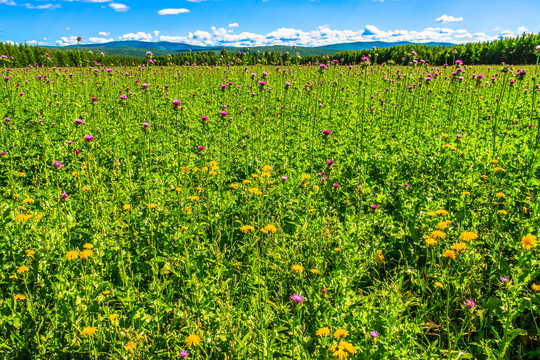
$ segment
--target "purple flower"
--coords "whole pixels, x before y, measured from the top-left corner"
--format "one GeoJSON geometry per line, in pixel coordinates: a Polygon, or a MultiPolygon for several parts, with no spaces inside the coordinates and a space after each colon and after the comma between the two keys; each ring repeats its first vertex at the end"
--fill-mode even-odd
{"type": "Polygon", "coordinates": [[[410,185],[408,183],[404,183],[403,186],[407,187],[410,185]]]}
{"type": "Polygon", "coordinates": [[[70,196],[66,193],[68,192],[65,192],[63,193],[59,196],[63,199],[66,199],[70,196]]]}
{"type": "Polygon", "coordinates": [[[64,168],[64,166],[61,162],[57,160],[58,161],[54,161],[53,164],[53,166],[57,168],[55,169],[59,169],[64,168]]]}
{"type": "Polygon", "coordinates": [[[173,100],[172,103],[175,108],[176,108],[180,107],[181,103],[181,101],[179,100],[173,100]]]}
{"type": "Polygon", "coordinates": [[[377,205],[371,205],[371,207],[370,205],[371,209],[375,210],[379,208],[378,207],[377,205]]]}
{"type": "Polygon", "coordinates": [[[127,95],[121,95],[120,98],[122,100],[127,100],[127,95]]]}
{"type": "Polygon", "coordinates": [[[259,82],[260,87],[261,86],[262,87],[268,84],[267,83],[267,82],[262,80],[259,82]]]}
{"type": "Polygon", "coordinates": [[[96,97],[92,97],[91,100],[91,101],[96,102],[97,102],[98,99],[96,97]]]}
{"type": "Polygon", "coordinates": [[[145,83],[144,84],[143,82],[142,87],[146,89],[147,88],[149,88],[149,84],[145,83]]]}
{"type": "Polygon", "coordinates": [[[3,119],[7,122],[11,121],[12,119],[8,117],[6,117],[3,119]]]}
{"type": "Polygon", "coordinates": [[[473,309],[476,305],[476,303],[472,300],[469,299],[465,301],[465,306],[470,309],[473,309]]]}
{"type": "Polygon", "coordinates": [[[327,180],[326,177],[322,177],[321,180],[322,181],[326,181],[327,180]]]}
{"type": "Polygon", "coordinates": [[[505,283],[509,281],[509,278],[507,277],[500,277],[500,281],[503,283],[505,283]]]}
{"type": "Polygon", "coordinates": [[[0,151],[0,155],[4,156],[8,154],[7,153],[6,151],[2,151],[1,153],[0,151]]]}
{"type": "Polygon", "coordinates": [[[376,338],[380,336],[378,332],[376,331],[370,331],[370,335],[374,338],[376,338]]]}
{"type": "Polygon", "coordinates": [[[225,117],[226,116],[229,114],[225,111],[221,111],[220,114],[220,115],[225,117]]]}
{"type": "Polygon", "coordinates": [[[297,294],[293,294],[290,298],[292,298],[290,299],[297,303],[300,303],[304,301],[304,299],[301,295],[297,294]]]}
{"type": "Polygon", "coordinates": [[[84,140],[87,140],[85,141],[90,142],[94,140],[94,137],[90,135],[86,135],[85,137],[84,135],[84,140]]]}
{"type": "Polygon", "coordinates": [[[322,287],[321,291],[324,295],[325,294],[327,293],[327,289],[323,288],[322,287]]]}
{"type": "Polygon", "coordinates": [[[332,186],[337,189],[338,187],[339,189],[339,184],[336,183],[332,186]]]}
{"type": "Polygon", "coordinates": [[[536,48],[536,50],[540,50],[540,45],[537,45],[536,48]]]}
{"type": "Polygon", "coordinates": [[[324,64],[320,64],[319,68],[321,69],[319,70],[326,70],[327,68],[328,67],[324,64]]]}
{"type": "Polygon", "coordinates": [[[143,122],[145,123],[142,123],[143,128],[147,128],[151,126],[150,125],[148,122],[143,122]]]}
{"type": "Polygon", "coordinates": [[[334,161],[330,159],[331,160],[327,160],[326,164],[328,165],[326,166],[332,166],[334,163],[334,161]]]}
{"type": "Polygon", "coordinates": [[[80,125],[84,124],[84,121],[81,119],[75,119],[75,121],[76,125],[80,125]]]}
{"type": "Polygon", "coordinates": [[[180,357],[182,358],[186,358],[189,354],[186,350],[182,350],[180,353],[180,357]]]}
{"type": "Polygon", "coordinates": [[[198,148],[201,152],[202,151],[206,148],[205,147],[201,145],[202,146],[198,146],[198,148]]]}
{"type": "Polygon", "coordinates": [[[288,177],[284,175],[280,177],[282,178],[281,179],[284,181],[288,180],[288,177]]]}
{"type": "Polygon", "coordinates": [[[328,129],[324,129],[326,130],[323,130],[323,134],[326,136],[328,136],[332,134],[332,131],[328,129]]]}

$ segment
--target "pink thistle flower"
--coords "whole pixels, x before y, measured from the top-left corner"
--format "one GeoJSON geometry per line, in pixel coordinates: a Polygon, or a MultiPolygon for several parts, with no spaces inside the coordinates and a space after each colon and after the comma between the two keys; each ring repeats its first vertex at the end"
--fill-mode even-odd
{"type": "Polygon", "coordinates": [[[90,135],[86,135],[85,137],[84,135],[84,140],[87,140],[85,141],[90,142],[94,140],[94,137],[90,135]]]}
{"type": "Polygon", "coordinates": [[[301,295],[297,294],[293,294],[290,298],[292,298],[290,299],[297,303],[300,303],[304,301],[304,299],[301,295]]]}

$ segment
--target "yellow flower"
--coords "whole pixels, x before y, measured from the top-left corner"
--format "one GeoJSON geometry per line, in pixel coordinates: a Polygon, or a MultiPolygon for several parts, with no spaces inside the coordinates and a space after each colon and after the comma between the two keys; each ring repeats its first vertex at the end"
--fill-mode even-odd
{"type": "Polygon", "coordinates": [[[236,189],[238,186],[238,184],[234,183],[232,184],[231,184],[228,186],[232,189],[236,189]]]}
{"type": "Polygon", "coordinates": [[[494,159],[490,161],[493,163],[496,164],[500,161],[499,160],[495,159],[494,159]]]}
{"type": "Polygon", "coordinates": [[[443,254],[444,257],[454,259],[454,260],[456,259],[455,252],[451,250],[446,250],[443,254]]]}
{"type": "Polygon", "coordinates": [[[315,269],[310,269],[310,272],[313,274],[319,274],[320,273],[319,270],[315,269]]]}
{"type": "Polygon", "coordinates": [[[338,348],[344,350],[348,351],[349,353],[354,354],[356,353],[356,351],[355,347],[351,344],[345,341],[340,341],[339,345],[338,343],[338,348]]]}
{"type": "Polygon", "coordinates": [[[77,171],[73,171],[72,174],[73,178],[74,177],[78,175],[78,172],[77,171]]]}
{"type": "Polygon", "coordinates": [[[343,329],[337,329],[334,334],[334,337],[338,339],[349,335],[349,332],[347,330],[343,329]]]}
{"type": "Polygon", "coordinates": [[[331,330],[327,327],[323,327],[325,328],[319,328],[321,329],[317,330],[316,335],[320,337],[325,337],[329,335],[330,331],[331,330]]]}
{"type": "Polygon", "coordinates": [[[244,233],[253,232],[255,230],[253,226],[249,225],[245,225],[241,227],[240,230],[241,231],[244,233]]]}
{"type": "Polygon", "coordinates": [[[277,229],[274,225],[270,224],[269,224],[260,230],[260,231],[266,234],[270,232],[273,233],[274,233],[278,230],[277,229]]]}
{"type": "Polygon", "coordinates": [[[26,266],[22,266],[17,269],[17,273],[22,274],[23,274],[29,271],[29,268],[26,266]]]}
{"type": "Polygon", "coordinates": [[[308,174],[303,174],[302,177],[303,180],[306,180],[310,178],[311,176],[308,174]]]}
{"type": "Polygon", "coordinates": [[[436,227],[438,229],[442,230],[446,229],[449,225],[449,223],[445,221],[442,221],[441,223],[440,221],[436,227]]]}
{"type": "Polygon", "coordinates": [[[66,254],[66,258],[69,260],[73,260],[78,258],[79,255],[77,251],[73,250],[72,251],[68,251],[66,254]]]}
{"type": "Polygon", "coordinates": [[[504,193],[500,192],[499,192],[494,195],[498,198],[505,198],[506,196],[504,193]]]}
{"type": "Polygon", "coordinates": [[[210,175],[214,175],[212,176],[219,174],[217,172],[213,170],[214,171],[210,171],[209,174],[210,175]]]}
{"type": "Polygon", "coordinates": [[[128,204],[124,204],[123,206],[123,210],[124,210],[128,211],[132,209],[132,205],[128,204]]]}
{"type": "Polygon", "coordinates": [[[475,240],[479,237],[478,236],[477,232],[463,232],[460,236],[459,238],[462,240],[470,241],[475,240]]]}
{"type": "Polygon", "coordinates": [[[442,137],[446,137],[445,138],[449,136],[447,133],[443,133],[442,136],[442,137]]]}
{"type": "Polygon", "coordinates": [[[301,265],[293,265],[291,269],[297,273],[302,273],[304,271],[304,267],[301,265]]]}
{"type": "Polygon", "coordinates": [[[266,172],[263,172],[261,175],[261,177],[266,178],[270,177],[270,173],[266,172]]]}
{"type": "Polygon", "coordinates": [[[428,236],[428,237],[425,238],[426,245],[431,246],[435,245],[437,242],[438,241],[433,238],[428,236]]]}
{"type": "Polygon", "coordinates": [[[255,195],[260,195],[263,193],[257,188],[251,188],[247,190],[249,191],[249,192],[255,195]]]}
{"type": "Polygon", "coordinates": [[[192,210],[188,208],[186,208],[182,211],[184,211],[184,213],[188,214],[188,215],[192,213],[192,210]]]}
{"type": "Polygon", "coordinates": [[[348,355],[345,351],[344,349],[338,348],[334,353],[333,351],[333,356],[340,360],[347,359],[348,355]]]}
{"type": "Polygon", "coordinates": [[[464,191],[462,194],[466,196],[470,195],[470,192],[468,191],[464,191]]]}
{"type": "Polygon", "coordinates": [[[500,210],[499,209],[498,214],[505,215],[507,214],[507,211],[505,210],[500,210]]]}
{"type": "Polygon", "coordinates": [[[109,317],[110,320],[113,321],[117,319],[118,319],[119,315],[115,313],[113,315],[112,313],[109,317]]]}
{"type": "Polygon", "coordinates": [[[95,327],[87,327],[82,330],[81,334],[88,336],[86,337],[90,337],[92,336],[97,332],[97,328],[95,327]]]}
{"type": "Polygon", "coordinates": [[[445,239],[446,235],[447,234],[439,230],[436,230],[432,232],[431,237],[434,239],[445,239]]]}
{"type": "Polygon", "coordinates": [[[200,200],[198,196],[191,196],[190,199],[190,201],[194,202],[198,202],[200,200]]]}
{"type": "Polygon", "coordinates": [[[382,254],[382,250],[377,250],[377,256],[375,257],[375,261],[380,264],[384,262],[384,256],[382,254]]]}
{"type": "Polygon", "coordinates": [[[443,284],[442,283],[437,281],[437,282],[434,283],[435,286],[441,288],[443,288],[443,284]]]}
{"type": "Polygon", "coordinates": [[[448,211],[447,211],[443,209],[440,209],[435,212],[438,215],[445,216],[449,214],[448,211]]]}
{"type": "Polygon", "coordinates": [[[83,248],[88,250],[92,250],[94,246],[90,243],[85,243],[83,246],[83,248]]]}
{"type": "Polygon", "coordinates": [[[150,203],[151,204],[146,204],[147,207],[151,209],[156,209],[158,206],[156,204],[150,203]]]}
{"type": "Polygon", "coordinates": [[[430,211],[426,214],[431,217],[432,217],[436,215],[436,213],[432,211],[430,211]]]}
{"type": "Polygon", "coordinates": [[[214,167],[218,165],[219,164],[215,161],[210,161],[209,166],[214,167]]]}
{"type": "Polygon", "coordinates": [[[481,176],[483,179],[487,179],[489,177],[487,175],[483,175],[481,176]]]}
{"type": "Polygon", "coordinates": [[[461,242],[456,242],[451,248],[456,251],[458,251],[458,252],[466,249],[467,247],[467,245],[465,243],[461,242]]]}
{"type": "Polygon", "coordinates": [[[27,297],[23,294],[18,294],[14,296],[14,301],[22,300],[26,300],[27,297]]]}
{"type": "Polygon", "coordinates": [[[125,348],[126,350],[131,352],[132,351],[136,348],[137,344],[135,342],[131,341],[129,342],[125,345],[125,348]]]}
{"type": "Polygon", "coordinates": [[[10,279],[14,280],[18,279],[17,275],[10,275],[9,278],[10,279]]]}
{"type": "Polygon", "coordinates": [[[81,252],[80,253],[79,255],[81,259],[86,259],[92,256],[94,251],[86,249],[81,252]]]}
{"type": "Polygon", "coordinates": [[[23,177],[27,174],[24,172],[19,172],[18,176],[19,174],[19,177],[23,177]]]}
{"type": "Polygon", "coordinates": [[[85,186],[80,190],[85,191],[89,191],[92,189],[90,187],[86,186],[85,186]]]}
{"type": "Polygon", "coordinates": [[[251,175],[253,178],[258,178],[259,176],[259,175],[255,173],[251,175]]]}
{"type": "Polygon", "coordinates": [[[316,192],[317,191],[321,188],[317,185],[314,185],[313,188],[316,192]]]}
{"type": "Polygon", "coordinates": [[[341,252],[341,249],[338,247],[337,247],[333,250],[336,252],[341,252]]]}
{"type": "Polygon", "coordinates": [[[38,214],[33,218],[37,221],[40,221],[41,220],[43,216],[39,214],[38,214]]]}
{"type": "Polygon", "coordinates": [[[198,335],[192,334],[188,336],[185,341],[188,346],[195,346],[201,342],[201,338],[198,335]]]}
{"type": "Polygon", "coordinates": [[[186,173],[190,171],[190,168],[188,167],[184,167],[180,170],[185,173],[186,173]]]}
{"type": "Polygon", "coordinates": [[[504,169],[500,167],[496,167],[492,170],[495,172],[499,172],[504,171],[504,169]]]}
{"type": "Polygon", "coordinates": [[[533,248],[537,246],[537,244],[536,237],[530,233],[523,237],[522,242],[524,249],[529,250],[530,250],[532,246],[533,248]]]}
{"type": "Polygon", "coordinates": [[[273,168],[273,167],[269,165],[266,165],[262,167],[263,171],[268,172],[272,170],[273,168]]]}
{"type": "Polygon", "coordinates": [[[33,250],[27,250],[26,257],[29,257],[34,258],[35,251],[33,250]]]}
{"type": "Polygon", "coordinates": [[[540,285],[535,285],[537,284],[533,283],[532,286],[531,285],[533,291],[540,291],[540,285]]]}
{"type": "Polygon", "coordinates": [[[13,198],[17,199],[20,197],[18,196],[20,195],[16,194],[11,195],[13,196],[13,198]]]}
{"type": "Polygon", "coordinates": [[[105,290],[101,291],[101,294],[105,295],[109,295],[110,293],[110,291],[108,290],[105,290]]]}
{"type": "Polygon", "coordinates": [[[203,167],[201,170],[201,171],[206,172],[210,169],[207,167],[203,167]]]}
{"type": "Polygon", "coordinates": [[[181,190],[181,188],[179,187],[175,187],[175,191],[178,192],[182,191],[181,190]]]}
{"type": "Polygon", "coordinates": [[[200,187],[196,187],[196,190],[199,192],[203,191],[202,190],[202,188],[200,187]]]}
{"type": "Polygon", "coordinates": [[[251,184],[251,180],[245,179],[247,180],[243,180],[242,183],[248,185],[246,184],[251,184]]]}
{"type": "Polygon", "coordinates": [[[23,201],[24,204],[29,204],[34,203],[34,200],[31,198],[25,198],[23,201]]]}

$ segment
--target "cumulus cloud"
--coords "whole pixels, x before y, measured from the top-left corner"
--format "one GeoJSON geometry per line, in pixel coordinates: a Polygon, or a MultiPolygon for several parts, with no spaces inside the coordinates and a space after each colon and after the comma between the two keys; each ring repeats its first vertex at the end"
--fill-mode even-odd
{"type": "Polygon", "coordinates": [[[527,27],[523,26],[522,26],[518,28],[517,31],[518,33],[522,33],[527,32],[529,31],[527,27]]]}
{"type": "Polygon", "coordinates": [[[9,0],[0,0],[0,4],[10,5],[13,6],[17,4],[13,1],[9,0]]]}
{"type": "Polygon", "coordinates": [[[238,27],[239,25],[239,24],[235,22],[236,23],[232,23],[227,26],[230,28],[238,27]]]}
{"type": "Polygon", "coordinates": [[[55,4],[49,4],[39,5],[35,6],[27,3],[22,5],[28,9],[48,10],[54,10],[58,8],[61,8],[61,5],[55,4]]]}
{"type": "Polygon", "coordinates": [[[143,32],[138,32],[136,33],[131,33],[125,34],[119,37],[120,40],[133,40],[148,41],[152,41],[154,36],[152,34],[143,32]]]}
{"type": "Polygon", "coordinates": [[[434,21],[436,22],[440,22],[444,23],[453,22],[461,22],[463,21],[463,17],[457,17],[445,15],[443,15],[441,16],[434,21]]]}
{"type": "Polygon", "coordinates": [[[103,32],[99,32],[98,35],[102,36],[106,36],[110,35],[110,32],[105,32],[101,31],[103,32]]]}
{"type": "Polygon", "coordinates": [[[129,8],[127,5],[119,3],[110,3],[109,6],[117,12],[125,12],[129,10],[129,8]]]}
{"type": "Polygon", "coordinates": [[[175,15],[183,13],[189,13],[190,11],[190,10],[183,8],[166,8],[168,9],[163,9],[158,11],[158,14],[161,15],[175,15]]]}
{"type": "MultiPolygon", "coordinates": [[[[25,44],[32,45],[47,45],[47,42],[46,41],[30,40],[25,42],[27,43],[25,44]]],[[[45,38],[44,40],[46,40],[45,38]]]]}
{"type": "Polygon", "coordinates": [[[69,37],[61,37],[60,40],[56,40],[56,44],[59,46],[73,45],[77,43],[77,36],[71,36],[69,37]]]}
{"type": "Polygon", "coordinates": [[[88,39],[90,43],[96,43],[98,44],[110,42],[114,41],[114,39],[112,38],[106,39],[108,38],[93,37],[91,37],[88,39]]]}
{"type": "Polygon", "coordinates": [[[65,0],[63,1],[74,2],[80,2],[97,3],[104,3],[113,1],[111,0],[65,0]]]}

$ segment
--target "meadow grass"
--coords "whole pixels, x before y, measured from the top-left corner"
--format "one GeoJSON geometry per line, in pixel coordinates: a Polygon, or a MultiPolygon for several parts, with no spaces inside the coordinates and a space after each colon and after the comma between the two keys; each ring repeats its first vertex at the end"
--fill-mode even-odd
{"type": "Polygon", "coordinates": [[[535,248],[539,226],[539,142],[538,79],[536,67],[482,66],[373,66],[366,62],[356,66],[203,66],[4,69],[0,92],[0,266],[0,355],[6,359],[44,358],[53,359],[413,359],[538,358],[540,269],[535,248]]]}

